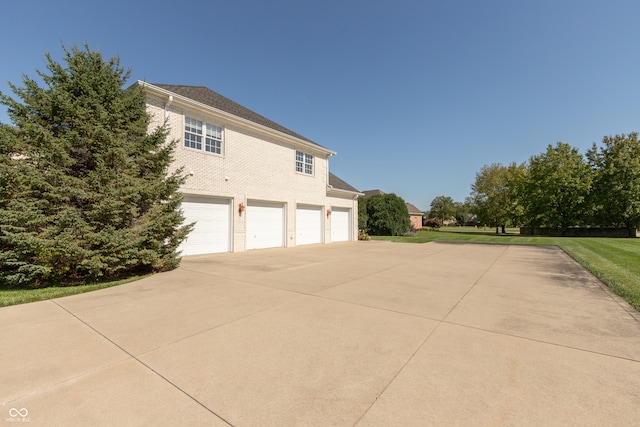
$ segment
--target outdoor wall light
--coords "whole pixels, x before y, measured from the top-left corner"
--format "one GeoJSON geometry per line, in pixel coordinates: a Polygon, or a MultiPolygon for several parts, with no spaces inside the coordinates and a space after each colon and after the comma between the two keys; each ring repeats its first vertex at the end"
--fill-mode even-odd
{"type": "Polygon", "coordinates": [[[245,207],[243,203],[241,203],[243,202],[239,203],[238,208],[238,212],[240,216],[241,216],[245,209],[245,207]]]}
{"type": "Polygon", "coordinates": [[[331,212],[332,213],[330,209],[327,209],[326,213],[327,217],[331,216],[331,212]]]}

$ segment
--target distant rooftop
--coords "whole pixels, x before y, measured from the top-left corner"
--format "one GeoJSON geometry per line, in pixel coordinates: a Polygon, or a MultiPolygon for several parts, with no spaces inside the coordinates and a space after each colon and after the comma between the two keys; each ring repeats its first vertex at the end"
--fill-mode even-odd
{"type": "Polygon", "coordinates": [[[363,191],[364,195],[363,197],[366,198],[370,197],[374,195],[382,195],[387,194],[381,190],[377,189],[374,190],[367,190],[363,191]]]}
{"type": "Polygon", "coordinates": [[[406,203],[406,205],[410,215],[423,215],[423,212],[414,205],[410,203],[406,203]]]}

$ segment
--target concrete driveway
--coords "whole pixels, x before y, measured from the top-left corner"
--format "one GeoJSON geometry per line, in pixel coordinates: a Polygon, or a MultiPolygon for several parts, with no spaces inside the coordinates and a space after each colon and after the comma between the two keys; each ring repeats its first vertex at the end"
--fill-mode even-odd
{"type": "Polygon", "coordinates": [[[420,245],[383,242],[356,242],[185,258],[179,269],[121,286],[82,295],[0,309],[0,422],[9,425],[156,425],[311,426],[472,425],[637,425],[640,415],[640,326],[638,314],[557,248],[432,243],[420,245]]]}

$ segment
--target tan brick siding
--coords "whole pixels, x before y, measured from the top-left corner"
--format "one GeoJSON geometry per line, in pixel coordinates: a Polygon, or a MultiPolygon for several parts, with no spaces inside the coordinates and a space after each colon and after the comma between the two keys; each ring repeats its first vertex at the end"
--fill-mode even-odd
{"type": "MultiPolygon", "coordinates": [[[[170,173],[182,166],[188,177],[181,190],[186,194],[207,195],[231,199],[233,215],[232,251],[245,251],[245,215],[238,212],[238,204],[246,205],[249,200],[280,202],[286,204],[286,246],[295,246],[295,209],[298,204],[321,206],[324,212],[334,206],[354,208],[352,217],[357,217],[357,203],[351,198],[327,197],[328,154],[302,145],[297,146],[284,138],[243,128],[220,117],[209,116],[199,111],[173,104],[165,111],[165,101],[149,96],[147,100],[148,111],[152,116],[152,128],[161,124],[166,116],[170,132],[169,139],[178,141],[174,155],[174,161],[170,173]],[[222,127],[224,131],[222,156],[185,147],[183,137],[185,116],[222,127]],[[314,175],[295,172],[296,150],[314,155],[314,175]]],[[[325,242],[330,242],[330,221],[325,221],[325,242]]],[[[357,221],[354,228],[357,234],[357,221]]]]}

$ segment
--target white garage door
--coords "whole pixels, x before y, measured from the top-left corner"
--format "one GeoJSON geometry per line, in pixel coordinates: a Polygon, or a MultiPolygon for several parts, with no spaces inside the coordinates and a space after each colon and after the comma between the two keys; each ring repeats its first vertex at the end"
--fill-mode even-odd
{"type": "Polygon", "coordinates": [[[322,207],[304,206],[298,206],[296,210],[296,245],[300,245],[322,243],[322,207]]]}
{"type": "Polygon", "coordinates": [[[350,216],[350,209],[333,208],[331,216],[331,228],[332,242],[347,241],[351,240],[350,235],[350,216]]]}
{"type": "Polygon", "coordinates": [[[254,249],[280,247],[284,247],[284,206],[281,204],[277,204],[257,202],[248,202],[246,210],[247,250],[254,249]]]}
{"type": "Polygon", "coordinates": [[[194,196],[185,196],[182,205],[186,224],[195,222],[194,228],[179,248],[183,255],[192,255],[225,252],[230,252],[230,209],[229,200],[211,198],[194,196]]]}

